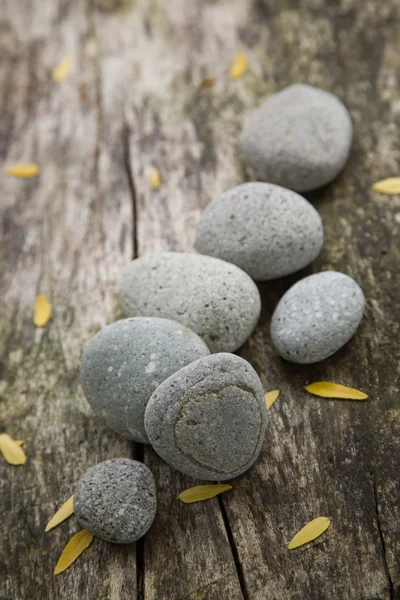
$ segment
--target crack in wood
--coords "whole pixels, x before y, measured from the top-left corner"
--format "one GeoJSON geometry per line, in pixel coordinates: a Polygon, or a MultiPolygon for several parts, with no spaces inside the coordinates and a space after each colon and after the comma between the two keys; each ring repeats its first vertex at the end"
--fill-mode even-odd
{"type": "Polygon", "coordinates": [[[385,541],[380,521],[379,506],[378,496],[377,491],[377,487],[375,482],[373,482],[374,509],[375,509],[376,522],[380,540],[380,545],[383,562],[384,570],[387,578],[389,591],[389,596],[390,600],[395,600],[399,598],[398,594],[394,595],[394,587],[390,572],[390,568],[387,559],[387,554],[385,541]]]}
{"type": "Polygon", "coordinates": [[[249,600],[250,598],[247,588],[244,575],[244,570],[240,558],[238,550],[233,534],[230,522],[221,496],[218,496],[218,501],[224,526],[228,541],[230,547],[236,570],[243,598],[243,600],[249,600]]]}
{"type": "Polygon", "coordinates": [[[139,256],[138,246],[137,219],[138,212],[137,207],[137,196],[135,183],[133,170],[131,164],[131,155],[129,141],[129,126],[123,119],[122,137],[123,153],[124,167],[126,174],[131,199],[133,224],[132,229],[132,243],[133,259],[139,256]]]}

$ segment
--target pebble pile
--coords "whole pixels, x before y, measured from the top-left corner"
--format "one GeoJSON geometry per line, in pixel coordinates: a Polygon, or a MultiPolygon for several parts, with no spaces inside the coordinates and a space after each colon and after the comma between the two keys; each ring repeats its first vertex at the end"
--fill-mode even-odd
{"type": "MultiPolygon", "coordinates": [[[[349,155],[352,137],[352,124],[345,106],[333,95],[305,84],[295,84],[267,99],[251,116],[242,136],[242,154],[260,181],[242,184],[225,192],[205,209],[198,223],[195,246],[199,254],[165,252],[140,257],[126,266],[120,284],[120,305],[126,318],[103,328],[85,347],[81,364],[81,381],[86,398],[100,419],[125,438],[151,444],[160,457],[176,469],[199,480],[224,481],[245,473],[256,461],[263,444],[267,421],[263,385],[250,363],[232,353],[245,343],[256,327],[261,311],[261,299],[255,281],[268,281],[294,273],[311,264],[321,252],[324,239],[322,221],[316,209],[298,193],[325,185],[341,171],[349,155]]],[[[365,301],[361,288],[349,275],[327,270],[299,280],[283,295],[272,316],[270,332],[272,344],[279,355],[290,362],[306,364],[324,360],[342,347],[354,335],[363,316],[365,301]]],[[[74,497],[75,512],[82,525],[103,539],[118,543],[131,543],[144,534],[152,524],[157,509],[154,478],[146,466],[128,459],[109,460],[90,469],[79,482],[74,497]]]]}

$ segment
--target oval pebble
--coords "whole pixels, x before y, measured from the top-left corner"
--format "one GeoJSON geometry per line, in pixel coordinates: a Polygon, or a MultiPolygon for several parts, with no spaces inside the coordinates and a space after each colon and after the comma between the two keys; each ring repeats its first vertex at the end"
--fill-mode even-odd
{"type": "Polygon", "coordinates": [[[250,468],[257,458],[261,449],[265,432],[267,416],[262,385],[256,373],[249,363],[236,355],[221,353],[200,359],[177,372],[160,385],[153,394],[146,409],[145,420],[146,430],[151,443],[158,454],[174,468],[195,478],[214,481],[228,480],[241,474],[250,468]]]}
{"type": "Polygon", "coordinates": [[[126,316],[158,316],[175,320],[189,327],[201,337],[212,352],[233,351],[240,347],[249,337],[257,324],[261,309],[261,301],[257,287],[248,275],[236,266],[212,257],[195,254],[165,252],[146,255],[133,261],[125,268],[120,285],[120,298],[122,310],[126,316]]]}
{"type": "Polygon", "coordinates": [[[133,543],[144,535],[150,528],[156,515],[157,506],[155,481],[151,471],[143,464],[133,460],[122,458],[117,458],[100,463],[89,469],[79,481],[74,492],[74,512],[81,526],[89,530],[96,536],[109,542],[124,544],[133,543]]]}
{"type": "Polygon", "coordinates": [[[288,275],[305,267],[317,257],[323,245],[323,231],[321,219],[317,211],[306,199],[294,192],[276,185],[260,182],[253,182],[235,186],[209,205],[202,214],[197,229],[195,247],[199,252],[231,262],[245,271],[256,281],[264,281],[288,275]]]}
{"type": "Polygon", "coordinates": [[[81,361],[81,382],[85,396],[98,417],[112,429],[124,437],[143,443],[149,443],[144,426],[144,414],[147,403],[152,393],[162,381],[187,364],[209,354],[207,346],[196,334],[180,324],[169,320],[158,318],[132,318],[120,320],[105,327],[86,344],[81,361]]]}
{"type": "Polygon", "coordinates": [[[291,362],[303,364],[318,362],[332,355],[344,345],[355,334],[363,315],[365,303],[364,295],[358,284],[350,277],[342,273],[328,271],[315,274],[305,278],[296,283],[284,294],[274,312],[271,323],[271,336],[274,347],[281,356],[291,362]]]}
{"type": "Polygon", "coordinates": [[[308,191],[322,186],[334,179],[344,166],[348,158],[351,146],[353,129],[350,116],[346,108],[338,98],[331,94],[315,87],[304,84],[294,84],[267,98],[261,106],[253,112],[242,134],[241,145],[244,158],[247,163],[254,171],[257,178],[298,191],[308,191]]]}

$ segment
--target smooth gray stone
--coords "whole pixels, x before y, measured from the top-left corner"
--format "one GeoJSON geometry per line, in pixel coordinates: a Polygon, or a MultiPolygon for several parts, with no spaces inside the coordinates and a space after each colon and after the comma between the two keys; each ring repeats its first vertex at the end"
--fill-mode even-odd
{"type": "Polygon", "coordinates": [[[277,278],[296,272],[309,264],[318,256],[323,244],[323,230],[320,216],[313,206],[303,197],[292,191],[269,183],[252,182],[237,186],[224,193],[221,197],[209,204],[202,214],[198,224],[195,245],[196,249],[203,254],[214,256],[232,263],[244,270],[256,281],[263,281],[277,278]]]}
{"type": "Polygon", "coordinates": [[[318,362],[332,355],[351,339],[357,330],[363,315],[365,304],[364,294],[358,284],[350,277],[344,274],[333,271],[328,271],[312,275],[301,280],[295,284],[284,294],[274,312],[271,323],[271,336],[274,347],[281,356],[291,362],[303,364],[318,362]]]}
{"type": "Polygon", "coordinates": [[[98,417],[112,429],[124,437],[143,443],[149,443],[144,426],[144,412],[149,398],[158,385],[176,371],[193,361],[210,353],[207,346],[196,334],[180,324],[166,319],[154,318],[131,318],[118,321],[105,327],[86,344],[81,361],[81,382],[85,396],[98,417]]]}
{"type": "Polygon", "coordinates": [[[236,355],[221,353],[200,359],[177,372],[161,384],[153,394],[146,409],[145,424],[149,440],[158,454],[174,468],[195,478],[214,481],[228,480],[242,474],[252,466],[260,453],[265,433],[267,417],[263,388],[257,374],[248,362],[236,355]]]}
{"type": "Polygon", "coordinates": [[[175,320],[189,327],[201,337],[212,352],[235,351],[248,339],[257,324],[261,309],[261,301],[257,287],[248,275],[236,266],[212,257],[195,254],[165,252],[146,255],[133,261],[125,267],[120,286],[120,303],[125,316],[159,316],[175,320]]]}
{"type": "Polygon", "coordinates": [[[126,544],[133,543],[144,535],[150,528],[156,515],[157,506],[155,481],[151,471],[143,464],[133,460],[122,458],[117,458],[100,463],[89,469],[79,481],[74,491],[74,512],[81,526],[89,530],[96,536],[104,540],[115,543],[126,544]]]}
{"type": "Polygon", "coordinates": [[[294,84],[266,99],[262,105],[252,113],[242,133],[241,146],[245,161],[254,170],[256,178],[280,185],[298,191],[308,191],[322,186],[334,179],[344,166],[349,156],[352,140],[353,130],[350,116],[346,108],[338,98],[331,94],[315,87],[304,84],[294,84]]]}

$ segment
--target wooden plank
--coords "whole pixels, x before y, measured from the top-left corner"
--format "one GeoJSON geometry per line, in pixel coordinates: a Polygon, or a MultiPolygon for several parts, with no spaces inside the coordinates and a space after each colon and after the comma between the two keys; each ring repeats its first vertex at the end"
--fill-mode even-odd
{"type": "Polygon", "coordinates": [[[101,129],[102,107],[96,92],[96,69],[90,22],[84,2],[43,0],[39,10],[36,2],[3,2],[1,11],[0,96],[2,166],[22,160],[37,161],[43,169],[40,178],[30,181],[14,180],[1,173],[0,184],[2,234],[0,252],[2,298],[0,307],[2,430],[24,440],[28,461],[24,467],[12,467],[0,460],[1,512],[4,524],[1,548],[2,590],[3,599],[41,598],[121,599],[136,596],[136,560],[134,547],[120,548],[97,540],[72,568],[55,578],[53,570],[62,549],[79,527],[73,517],[49,534],[44,533],[46,522],[74,489],[74,484],[89,466],[107,458],[131,455],[131,445],[114,435],[98,423],[89,409],[79,387],[79,362],[83,343],[117,314],[116,286],[121,266],[132,254],[132,223],[131,198],[122,153],[121,119],[114,122],[115,115],[107,114],[109,125],[106,140],[101,129]],[[54,317],[45,329],[37,330],[31,321],[35,297],[38,292],[46,294],[53,304],[54,317]],[[52,68],[67,54],[74,58],[74,74],[58,86],[51,81],[52,68]]]}
{"type": "Polygon", "coordinates": [[[354,276],[364,289],[368,304],[366,316],[356,337],[347,347],[330,359],[314,366],[293,366],[276,358],[269,344],[269,318],[279,297],[297,277],[262,286],[264,313],[260,328],[242,354],[257,366],[267,389],[281,388],[282,396],[272,409],[264,452],[255,469],[241,479],[235,495],[223,499],[240,556],[247,592],[250,598],[398,598],[400,591],[399,501],[398,475],[400,467],[398,432],[400,413],[398,406],[399,346],[393,335],[398,329],[400,279],[398,273],[399,240],[395,213],[399,202],[371,193],[371,184],[378,179],[398,172],[399,143],[397,134],[399,85],[393,76],[400,62],[395,52],[400,15],[397,5],[369,3],[370,10],[356,2],[303,4],[297,11],[277,4],[257,3],[250,20],[267,17],[274,63],[273,87],[282,87],[294,81],[306,81],[338,93],[350,108],[355,126],[354,148],[348,165],[336,183],[310,196],[322,214],[326,233],[325,251],[312,267],[313,272],[323,269],[337,269],[354,276]],[[308,382],[322,379],[349,384],[369,392],[371,398],[363,404],[318,400],[301,389],[308,382]],[[294,533],[310,519],[321,514],[332,517],[332,529],[312,548],[288,553],[286,545],[294,533]]]}

